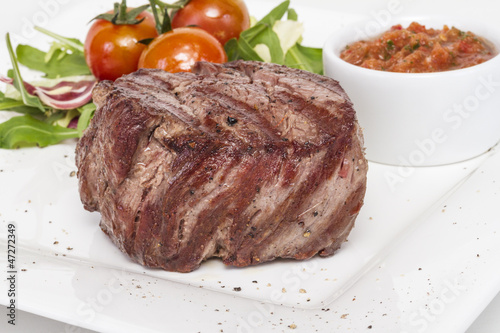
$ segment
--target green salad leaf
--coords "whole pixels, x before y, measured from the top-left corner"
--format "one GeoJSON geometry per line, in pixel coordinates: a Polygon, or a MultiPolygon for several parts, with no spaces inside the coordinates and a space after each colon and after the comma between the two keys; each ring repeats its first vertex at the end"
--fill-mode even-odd
{"type": "Polygon", "coordinates": [[[53,50],[51,55],[47,61],[48,52],[44,52],[31,46],[22,44],[17,46],[16,53],[19,63],[31,69],[45,73],[45,78],[55,78],[82,75],[91,75],[90,71],[85,61],[83,54],[75,53],[69,54],[65,51],[60,49],[53,50]]]}
{"type": "Polygon", "coordinates": [[[26,106],[22,100],[19,100],[6,97],[4,93],[0,92],[0,111],[11,111],[24,114],[37,115],[43,114],[38,108],[34,107],[26,106]]]}
{"type": "Polygon", "coordinates": [[[247,41],[247,40],[243,38],[237,39],[233,38],[226,42],[224,47],[229,61],[232,61],[240,59],[249,60],[259,61],[263,62],[264,61],[254,49],[247,41]]]}
{"type": "MultiPolygon", "coordinates": [[[[290,2],[291,1],[287,0],[277,6],[273,9],[265,16],[259,21],[257,22],[255,26],[262,25],[266,25],[270,27],[277,21],[280,20],[289,9],[290,2]]],[[[242,32],[242,33],[246,39],[248,32],[242,32]]],[[[252,29],[254,27],[250,27],[247,31],[252,29]]],[[[262,28],[257,28],[260,29],[262,28]]]]}
{"type": "Polygon", "coordinates": [[[24,86],[24,82],[21,75],[16,57],[12,48],[10,36],[7,32],[6,38],[7,46],[9,54],[13,67],[13,78],[14,82],[13,83],[15,87],[19,92],[24,105],[31,107],[35,107],[39,109],[43,112],[45,112],[45,108],[44,106],[38,97],[29,94],[26,90],[24,86]]]}
{"type": "Polygon", "coordinates": [[[261,55],[260,57],[267,61],[278,64],[283,65],[284,63],[284,55],[282,46],[280,44],[280,40],[276,32],[271,29],[265,29],[253,39],[253,43],[255,44],[254,49],[256,51],[260,54],[266,55],[264,57],[261,55]],[[260,49],[260,53],[258,52],[260,49]]]}
{"type": "Polygon", "coordinates": [[[37,119],[29,115],[20,116],[14,117],[0,124],[0,147],[9,149],[32,146],[47,147],[45,146],[56,144],[64,140],[78,137],[78,130],[50,124],[37,119]]]}
{"type": "Polygon", "coordinates": [[[35,26],[35,30],[37,30],[47,35],[60,42],[61,45],[68,50],[75,52],[82,53],[83,55],[84,50],[84,46],[82,42],[76,38],[73,38],[65,37],[50,31],[38,26],[35,26]]]}
{"type": "Polygon", "coordinates": [[[47,30],[40,27],[35,27],[35,29],[55,39],[52,43],[49,51],[45,52],[28,45],[18,45],[16,49],[16,54],[18,62],[31,69],[44,73],[46,78],[57,78],[71,76],[86,75],[90,75],[91,73],[85,61],[83,44],[77,39],[73,38],[64,37],[47,30]]]}
{"type": "Polygon", "coordinates": [[[16,99],[6,97],[4,93],[2,92],[0,92],[0,110],[11,110],[11,109],[23,106],[25,106],[24,102],[20,100],[16,100],[16,99]]]}
{"type": "Polygon", "coordinates": [[[323,74],[322,49],[318,48],[306,47],[301,45],[297,43],[293,47],[289,49],[286,55],[285,62],[289,67],[297,68],[319,74],[323,74]]]}
{"type": "Polygon", "coordinates": [[[96,105],[93,103],[89,103],[77,109],[80,113],[79,119],[77,125],[77,129],[79,137],[83,136],[83,132],[89,125],[91,120],[94,115],[96,109],[96,105]]]}
{"type": "MultiPolygon", "coordinates": [[[[48,52],[44,52],[28,45],[18,45],[14,54],[9,34],[6,35],[6,42],[13,69],[8,71],[8,77],[12,79],[5,92],[0,92],[0,110],[13,111],[23,115],[11,118],[0,124],[0,148],[8,149],[31,146],[43,147],[55,144],[67,139],[80,137],[88,125],[95,110],[95,105],[90,102],[76,109],[60,110],[55,107],[44,104],[38,96],[32,95],[34,86],[23,81],[19,67],[20,63],[31,69],[36,70],[45,74],[45,80],[50,88],[54,82],[66,81],[70,82],[76,77],[91,74],[85,61],[83,51],[83,44],[75,38],[67,38],[38,27],[36,29],[56,39],[48,52]],[[69,124],[79,116],[77,128],[68,128],[69,124]]],[[[8,84],[9,80],[3,77],[2,81],[8,84]]],[[[38,89],[44,83],[39,83],[38,89]]]]}
{"type": "Polygon", "coordinates": [[[287,19],[293,21],[298,21],[298,15],[296,11],[294,9],[290,8],[289,7],[287,14],[287,19]]]}
{"type": "Polygon", "coordinates": [[[224,46],[229,61],[239,60],[237,59],[271,62],[310,71],[319,74],[323,74],[322,49],[318,48],[306,47],[300,44],[302,37],[302,24],[298,22],[298,16],[295,10],[289,8],[290,1],[286,0],[277,6],[268,14],[248,29],[242,32],[238,39],[231,39],[224,46]],[[287,20],[282,19],[287,13],[287,20]]]}

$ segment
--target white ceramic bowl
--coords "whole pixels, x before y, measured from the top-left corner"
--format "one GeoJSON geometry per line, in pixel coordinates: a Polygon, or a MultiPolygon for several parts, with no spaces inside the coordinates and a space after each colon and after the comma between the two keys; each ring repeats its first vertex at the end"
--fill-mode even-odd
{"type": "Polygon", "coordinates": [[[361,39],[376,37],[398,23],[406,27],[414,20],[428,27],[442,29],[444,24],[472,32],[489,40],[500,50],[500,25],[491,26],[484,23],[439,17],[431,19],[427,18],[399,18],[382,27],[373,20],[348,26],[330,36],[323,49],[325,74],[339,81],[352,101],[364,134],[367,158],[372,161],[394,165],[417,166],[443,165],[473,158],[487,151],[500,140],[500,55],[481,64],[463,69],[433,73],[417,73],[413,74],[388,72],[362,68],[343,61],[339,56],[345,46],[361,39]]]}

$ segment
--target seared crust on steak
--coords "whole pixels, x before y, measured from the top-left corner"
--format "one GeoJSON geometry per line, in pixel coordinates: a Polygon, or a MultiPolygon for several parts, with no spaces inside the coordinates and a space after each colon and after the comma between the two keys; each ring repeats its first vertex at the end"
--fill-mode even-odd
{"type": "Polygon", "coordinates": [[[362,205],[366,187],[367,162],[364,157],[362,136],[351,102],[337,82],[329,78],[278,65],[253,62],[237,61],[225,64],[198,63],[192,73],[171,74],[160,70],[141,70],[112,82],[100,82],[94,90],[95,116],[77,146],[76,158],[81,199],[86,210],[101,212],[101,228],[122,251],[141,264],[171,271],[190,272],[210,257],[221,257],[226,265],[246,266],[283,258],[307,259],[315,255],[326,256],[333,254],[347,238],[362,205]]]}

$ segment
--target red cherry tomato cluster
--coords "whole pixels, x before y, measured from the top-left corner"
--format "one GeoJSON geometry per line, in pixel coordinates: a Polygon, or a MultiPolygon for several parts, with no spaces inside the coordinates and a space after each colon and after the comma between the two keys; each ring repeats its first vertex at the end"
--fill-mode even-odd
{"type": "Polygon", "coordinates": [[[97,19],[90,28],[85,41],[85,55],[88,66],[96,78],[100,80],[113,80],[125,74],[133,72],[139,68],[159,68],[171,72],[190,71],[193,64],[198,61],[221,63],[228,61],[223,45],[231,38],[237,38],[242,31],[248,28],[250,23],[247,7],[242,0],[190,0],[186,5],[175,13],[172,19],[172,30],[159,35],[156,30],[154,16],[148,12],[144,11],[135,18],[141,23],[131,24],[118,24],[102,19],[97,19]],[[138,42],[147,39],[153,39],[147,46],[138,42]]]}

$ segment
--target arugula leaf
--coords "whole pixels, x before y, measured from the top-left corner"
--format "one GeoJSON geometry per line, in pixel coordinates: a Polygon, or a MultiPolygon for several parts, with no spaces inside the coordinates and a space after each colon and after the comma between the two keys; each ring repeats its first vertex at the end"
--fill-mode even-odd
{"type": "Polygon", "coordinates": [[[315,73],[319,74],[323,74],[322,48],[316,48],[306,47],[296,43],[287,53],[285,59],[285,66],[306,70],[315,73]]]}
{"type": "Polygon", "coordinates": [[[20,113],[25,114],[36,115],[40,115],[40,110],[37,108],[27,106],[21,101],[16,100],[8,98],[6,98],[0,101],[0,111],[11,111],[20,113]]]}
{"type": "MultiPolygon", "coordinates": [[[[58,122],[62,119],[64,118],[67,113],[66,111],[55,111],[48,116],[44,118],[36,118],[47,124],[53,125],[58,125],[58,122]]],[[[65,127],[64,125],[60,125],[60,126],[65,127]]]]}
{"type": "Polygon", "coordinates": [[[290,2],[289,0],[286,0],[273,9],[272,9],[270,13],[265,16],[260,20],[256,23],[256,25],[261,24],[267,25],[272,27],[272,26],[276,21],[281,19],[284,15],[286,13],[287,13],[290,2]]]}
{"type": "Polygon", "coordinates": [[[287,19],[293,21],[297,21],[298,19],[298,15],[294,9],[290,8],[288,11],[287,15],[287,19]]]}
{"type": "Polygon", "coordinates": [[[13,83],[16,88],[21,94],[21,98],[25,105],[28,106],[35,107],[39,109],[43,112],[45,112],[45,108],[44,106],[38,97],[29,94],[26,90],[24,86],[24,82],[20,73],[18,63],[13,51],[10,39],[9,33],[7,33],[6,38],[7,46],[13,68],[13,78],[14,82],[13,83]]]}
{"type": "Polygon", "coordinates": [[[244,31],[240,35],[240,39],[244,39],[248,43],[253,46],[257,44],[255,41],[261,34],[266,32],[266,30],[272,29],[272,27],[276,21],[280,20],[287,11],[289,4],[288,0],[282,3],[276,7],[268,14],[256,23],[255,25],[244,31]]]}
{"type": "Polygon", "coordinates": [[[16,55],[19,62],[25,66],[31,69],[43,72],[47,78],[55,78],[68,76],[87,75],[91,74],[84,57],[84,47],[81,41],[75,38],[69,38],[57,34],[40,27],[35,27],[35,29],[57,40],[51,43],[51,47],[48,52],[44,52],[28,45],[19,45],[16,49],[16,55]]]}
{"type": "Polygon", "coordinates": [[[46,105],[36,96],[31,94],[32,86],[23,81],[19,67],[20,63],[31,69],[43,72],[48,80],[63,77],[89,75],[90,71],[85,61],[83,51],[83,44],[77,39],[63,37],[38,27],[34,28],[56,39],[49,51],[44,52],[28,45],[18,45],[14,54],[9,34],[6,35],[7,46],[13,68],[7,72],[12,81],[3,80],[7,83],[12,83],[11,93],[6,97],[7,93],[0,92],[0,110],[6,110],[18,112],[25,115],[14,117],[0,124],[0,147],[9,149],[22,147],[35,146],[43,147],[56,144],[66,139],[79,137],[88,125],[96,106],[91,102],[77,109],[67,110],[57,110],[46,105]],[[81,117],[78,124],[78,129],[63,127],[70,121],[77,116],[81,117]]]}
{"type": "Polygon", "coordinates": [[[0,102],[0,110],[10,110],[17,107],[24,106],[24,102],[20,101],[14,99],[6,98],[1,101],[0,102]]]}
{"type": "Polygon", "coordinates": [[[268,28],[261,32],[252,42],[256,45],[262,44],[266,45],[269,50],[271,59],[270,61],[277,64],[283,64],[284,60],[284,56],[282,48],[280,45],[280,40],[278,36],[271,28],[268,28]]]}
{"type": "Polygon", "coordinates": [[[259,44],[263,44],[269,48],[270,60],[279,63],[283,64],[283,52],[280,46],[279,38],[272,29],[273,26],[276,21],[281,19],[288,9],[289,4],[289,0],[287,0],[276,7],[268,14],[251,27],[240,34],[239,39],[230,39],[224,46],[229,61],[240,59],[259,61],[264,61],[260,55],[253,49],[259,44]]]}
{"type": "Polygon", "coordinates": [[[12,111],[24,114],[37,115],[43,114],[38,108],[26,106],[23,101],[7,97],[5,95],[3,92],[0,92],[0,111],[12,111]]]}
{"type": "Polygon", "coordinates": [[[6,97],[4,93],[0,91],[0,110],[10,110],[10,108],[21,106],[25,105],[24,104],[23,102],[18,100],[6,97]]]}
{"type": "Polygon", "coordinates": [[[78,133],[80,138],[83,134],[83,131],[88,127],[96,109],[96,105],[92,103],[90,103],[85,105],[77,110],[81,113],[78,121],[77,128],[78,133]]]}
{"type": "Polygon", "coordinates": [[[29,115],[22,116],[14,117],[5,122],[0,124],[0,148],[5,148],[10,149],[22,147],[34,146],[45,147],[49,145],[55,144],[67,139],[78,137],[78,130],[66,128],[59,126],[54,126],[34,118],[29,115]]]}
{"type": "Polygon", "coordinates": [[[228,61],[232,61],[240,59],[249,60],[259,61],[263,62],[264,61],[253,48],[245,39],[240,37],[239,41],[238,39],[233,38],[227,42],[224,47],[228,57],[228,61]]]}
{"type": "Polygon", "coordinates": [[[82,42],[76,38],[71,38],[62,36],[45,29],[35,25],[34,29],[47,35],[53,38],[58,41],[63,45],[65,46],[65,48],[74,52],[79,52],[83,54],[84,52],[84,46],[82,42]]]}
{"type": "Polygon", "coordinates": [[[61,50],[55,50],[48,61],[46,61],[47,53],[28,45],[18,45],[16,49],[16,53],[19,63],[31,69],[45,73],[45,78],[56,78],[69,76],[86,75],[90,75],[91,73],[87,65],[83,54],[77,53],[68,54],[61,50]]]}
{"type": "Polygon", "coordinates": [[[56,121],[45,121],[45,122],[63,127],[69,127],[69,125],[74,118],[78,117],[80,113],[76,109],[72,109],[70,110],[66,110],[63,112],[59,112],[63,115],[56,121]]]}
{"type": "Polygon", "coordinates": [[[322,49],[307,47],[300,45],[303,28],[301,23],[297,22],[298,18],[297,12],[289,7],[291,1],[287,0],[277,6],[268,14],[254,25],[241,33],[238,39],[229,40],[224,47],[230,62],[238,59],[258,61],[268,61],[321,74],[323,73],[322,53],[322,49]],[[287,14],[287,21],[281,21],[285,14],[287,14]]]}
{"type": "Polygon", "coordinates": [[[239,41],[235,38],[232,38],[225,43],[224,48],[229,61],[237,60],[238,59],[240,50],[238,50],[239,41]]]}

